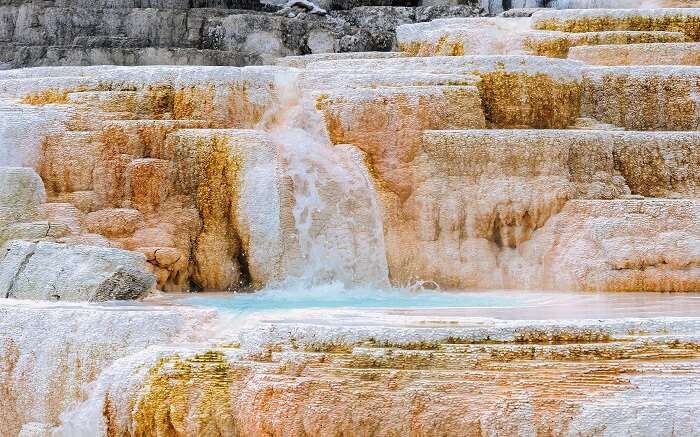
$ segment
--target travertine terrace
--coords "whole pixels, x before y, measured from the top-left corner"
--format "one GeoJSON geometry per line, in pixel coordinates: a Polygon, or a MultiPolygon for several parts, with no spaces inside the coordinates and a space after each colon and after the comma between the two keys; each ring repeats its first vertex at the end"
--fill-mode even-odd
{"type": "Polygon", "coordinates": [[[700,8],[648,9],[537,10],[518,17],[451,18],[397,27],[398,52],[323,54],[279,59],[274,66],[238,67],[48,67],[0,71],[0,294],[0,360],[0,436],[438,436],[535,436],[700,435],[700,321],[696,293],[700,286],[700,8]],[[399,287],[447,289],[454,294],[424,291],[414,299],[444,299],[423,309],[264,309],[258,313],[231,313],[216,297],[195,306],[182,292],[246,291],[255,304],[280,293],[325,293],[369,302],[377,295],[405,296],[399,287]],[[450,308],[470,290],[514,289],[480,310],[450,308]],[[142,303],[101,303],[147,297],[142,303]]]}

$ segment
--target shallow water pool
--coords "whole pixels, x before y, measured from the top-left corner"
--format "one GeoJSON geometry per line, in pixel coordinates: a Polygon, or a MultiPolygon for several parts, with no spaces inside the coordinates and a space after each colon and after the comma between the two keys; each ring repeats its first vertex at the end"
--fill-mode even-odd
{"type": "Polygon", "coordinates": [[[503,319],[579,319],[644,317],[697,317],[700,313],[700,293],[668,293],[628,292],[624,293],[602,292],[566,292],[503,290],[461,291],[443,291],[400,289],[346,289],[341,286],[330,285],[310,288],[290,288],[265,290],[254,293],[204,293],[196,295],[184,295],[177,299],[177,303],[198,307],[215,309],[227,313],[249,314],[259,312],[274,312],[279,314],[296,310],[314,310],[315,314],[341,311],[345,313],[354,312],[358,314],[377,313],[418,316],[467,317],[489,317],[503,319]]]}

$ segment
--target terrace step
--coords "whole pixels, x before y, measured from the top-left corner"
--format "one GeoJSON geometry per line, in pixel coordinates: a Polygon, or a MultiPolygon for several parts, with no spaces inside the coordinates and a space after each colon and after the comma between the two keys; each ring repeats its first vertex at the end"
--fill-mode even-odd
{"type": "Polygon", "coordinates": [[[39,171],[48,192],[56,194],[77,191],[88,191],[93,189],[93,171],[100,159],[101,147],[101,142],[98,135],[94,132],[66,132],[61,134],[50,135],[44,142],[43,152],[39,166],[39,171]]]}
{"type": "Polygon", "coordinates": [[[632,65],[700,65],[700,43],[650,43],[646,44],[638,44],[620,45],[616,44],[593,46],[576,47],[570,50],[568,58],[581,61],[591,65],[611,66],[632,65]]]}
{"type": "Polygon", "coordinates": [[[656,9],[587,9],[539,11],[532,15],[532,28],[539,30],[550,30],[568,32],[588,32],[618,30],[639,31],[679,31],[684,33],[690,41],[700,41],[700,8],[660,8],[656,9]]]}
{"type": "Polygon", "coordinates": [[[478,179],[483,177],[518,176],[566,176],[579,185],[579,191],[589,184],[597,185],[602,182],[601,178],[611,181],[620,175],[632,192],[652,197],[676,197],[695,198],[700,197],[700,132],[643,132],[611,130],[510,130],[458,130],[426,131],[423,135],[423,147],[434,173],[478,179]]]}
{"type": "Polygon", "coordinates": [[[167,135],[180,129],[190,129],[209,128],[212,123],[202,120],[187,120],[183,119],[169,120],[137,119],[139,120],[107,120],[101,124],[101,138],[110,155],[126,154],[141,158],[162,158],[167,155],[165,150],[167,135]]]}
{"type": "Polygon", "coordinates": [[[622,66],[620,67],[596,67],[585,70],[582,88],[581,111],[583,115],[630,130],[689,131],[700,129],[700,99],[698,99],[698,80],[700,80],[700,67],[690,66],[622,66]]]}
{"type": "Polygon", "coordinates": [[[596,47],[600,45],[618,45],[622,47],[628,45],[646,43],[683,43],[687,37],[681,32],[657,31],[639,31],[619,30],[617,31],[606,31],[575,33],[533,31],[532,35],[527,36],[523,42],[523,48],[529,53],[534,55],[566,58],[571,50],[581,47],[596,47]]]}
{"type": "Polygon", "coordinates": [[[571,47],[586,45],[644,43],[684,42],[687,38],[684,33],[676,31],[650,31],[616,30],[590,31],[573,33],[567,32],[530,29],[530,20],[526,18],[485,18],[471,19],[453,18],[422,23],[401,25],[396,31],[400,50],[406,54],[422,56],[438,56],[442,55],[455,56],[470,55],[530,53],[534,55],[565,58],[571,47]]]}
{"type": "Polygon", "coordinates": [[[412,176],[411,163],[418,152],[423,129],[485,128],[485,121],[479,89],[473,86],[407,86],[394,88],[373,88],[329,90],[317,98],[317,107],[323,115],[331,140],[335,144],[353,144],[366,152],[376,174],[389,189],[403,198],[409,195],[412,176]]]}
{"type": "Polygon", "coordinates": [[[414,271],[429,271],[433,280],[450,287],[541,288],[600,291],[694,291],[700,286],[700,201],[696,199],[572,199],[566,191],[566,179],[548,176],[515,179],[505,177],[486,179],[471,185],[454,178],[434,176],[417,188],[414,202],[408,211],[417,220],[397,231],[390,229],[387,239],[393,276],[399,280],[407,280],[414,271]],[[410,242],[401,244],[401,237],[410,242]],[[416,237],[406,237],[411,231],[416,237]]]}
{"type": "Polygon", "coordinates": [[[36,221],[34,222],[25,222],[8,224],[0,227],[0,244],[4,245],[8,240],[26,240],[30,241],[49,240],[54,240],[68,236],[72,231],[65,223],[56,223],[49,221],[36,221]]]}
{"type": "Polygon", "coordinates": [[[589,117],[578,117],[573,125],[569,126],[569,129],[590,130],[623,130],[625,129],[611,124],[603,123],[593,118],[589,117]]]}
{"type": "Polygon", "coordinates": [[[275,65],[294,68],[304,68],[309,64],[314,62],[334,60],[353,59],[379,59],[408,56],[407,54],[399,52],[343,52],[341,53],[326,53],[310,54],[302,56],[287,56],[276,60],[275,65]]]}
{"type": "Polygon", "coordinates": [[[39,214],[50,222],[63,224],[68,227],[73,234],[80,234],[84,223],[84,213],[73,205],[69,203],[46,203],[39,206],[39,214]]]}
{"type": "Polygon", "coordinates": [[[420,78],[422,74],[437,75],[447,74],[452,75],[461,74],[472,77],[471,83],[454,83],[460,85],[476,85],[479,89],[487,124],[492,127],[515,128],[531,127],[538,128],[564,128],[572,124],[579,115],[582,69],[580,63],[561,59],[513,55],[509,56],[466,56],[408,57],[371,60],[355,59],[317,62],[309,64],[304,72],[305,76],[314,77],[320,73],[326,77],[366,74],[376,77],[393,77],[397,75],[420,78]],[[480,80],[474,81],[474,75],[480,80]]]}

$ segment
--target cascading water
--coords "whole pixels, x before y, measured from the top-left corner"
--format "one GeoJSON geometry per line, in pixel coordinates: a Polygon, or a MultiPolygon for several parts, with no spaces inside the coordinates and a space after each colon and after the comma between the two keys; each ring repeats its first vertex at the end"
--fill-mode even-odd
{"type": "Polygon", "coordinates": [[[293,211],[297,239],[303,265],[297,276],[288,280],[286,286],[300,280],[303,285],[316,285],[338,281],[348,286],[366,285],[373,286],[388,286],[388,270],[384,245],[382,215],[373,184],[363,163],[361,153],[352,146],[333,146],[329,141],[324,122],[315,107],[309,92],[302,89],[298,72],[284,72],[275,77],[279,101],[263,117],[258,127],[267,131],[280,148],[286,165],[286,172],[293,185],[294,204],[293,211]]]}
{"type": "MultiPolygon", "coordinates": [[[[199,323],[209,315],[207,310],[194,310],[185,318],[199,322],[197,330],[190,326],[174,329],[181,334],[160,340],[160,346],[150,347],[137,354],[120,353],[121,358],[104,367],[95,381],[80,388],[86,393],[73,397],[82,401],[68,406],[60,415],[60,427],[39,429],[56,437],[88,437],[104,435],[108,427],[104,415],[106,397],[113,400],[125,396],[123,405],[112,404],[114,416],[125,422],[118,425],[120,429],[129,429],[132,411],[127,408],[129,397],[140,392],[151,368],[163,357],[172,356],[173,352],[167,345],[182,341],[195,343],[200,347],[217,342],[216,337],[230,342],[248,322],[253,323],[260,312],[284,310],[289,299],[308,306],[321,295],[334,307],[351,304],[364,296],[385,295],[378,288],[388,287],[388,271],[385,253],[381,210],[373,186],[359,151],[351,146],[333,146],[329,141],[324,122],[313,106],[313,99],[301,88],[298,74],[292,72],[277,76],[278,103],[264,115],[257,129],[265,130],[279,147],[285,164],[286,174],[292,183],[294,205],[292,211],[300,256],[299,269],[280,284],[273,284],[259,294],[271,298],[273,305],[268,309],[255,307],[245,311],[245,296],[219,297],[208,303],[194,297],[186,303],[222,310],[216,322],[199,323]],[[195,340],[191,337],[194,331],[201,331],[195,340]],[[211,333],[203,339],[202,330],[211,333]]],[[[401,291],[395,291],[377,302],[399,301],[407,296],[401,291]]],[[[36,422],[50,423],[56,421],[55,417],[39,417],[36,422]]],[[[150,315],[156,319],[173,316],[166,313],[150,315]]]]}

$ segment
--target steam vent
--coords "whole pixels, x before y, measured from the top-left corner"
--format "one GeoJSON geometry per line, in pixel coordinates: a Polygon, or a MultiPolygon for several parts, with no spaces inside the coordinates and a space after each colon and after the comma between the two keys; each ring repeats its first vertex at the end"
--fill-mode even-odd
{"type": "Polygon", "coordinates": [[[295,0],[286,3],[272,0],[0,0],[0,437],[417,437],[700,436],[700,2],[685,0],[295,0]]]}

